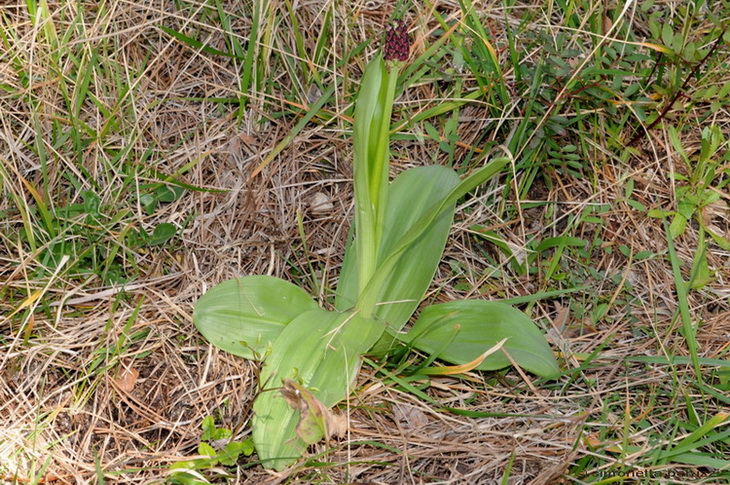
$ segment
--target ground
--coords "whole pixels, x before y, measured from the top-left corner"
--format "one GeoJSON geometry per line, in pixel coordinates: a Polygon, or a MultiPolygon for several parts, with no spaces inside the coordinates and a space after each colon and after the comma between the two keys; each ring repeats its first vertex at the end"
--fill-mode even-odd
{"type": "Polygon", "coordinates": [[[725,483],[730,477],[728,423],[730,380],[730,153],[728,2],[612,1],[386,2],[177,0],[81,2],[31,0],[0,5],[0,480],[10,483],[157,483],[174,480],[170,465],[197,457],[206,416],[241,442],[246,440],[260,365],[212,348],[193,326],[195,301],[216,283],[242,275],[269,274],[300,285],[329,308],[352,218],[352,107],[363,70],[392,18],[402,18],[414,43],[400,79],[393,119],[391,150],[393,176],[411,166],[442,163],[466,175],[498,154],[514,160],[507,171],[461,200],[443,259],[425,302],[472,298],[510,301],[532,318],[550,342],[563,372],[557,380],[542,379],[516,368],[429,378],[408,373],[426,356],[411,354],[398,363],[365,359],[352,396],[336,408],[348,421],[346,434],[310,447],[304,460],[280,474],[262,468],[254,452],[230,466],[199,467],[199,483],[610,483],[725,483]]]}

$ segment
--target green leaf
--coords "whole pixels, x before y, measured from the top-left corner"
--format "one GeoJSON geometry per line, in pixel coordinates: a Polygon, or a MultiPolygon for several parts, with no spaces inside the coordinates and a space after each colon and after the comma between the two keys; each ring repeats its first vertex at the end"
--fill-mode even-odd
{"type": "Polygon", "coordinates": [[[209,444],[202,442],[201,442],[198,447],[198,454],[212,458],[216,457],[217,455],[216,451],[209,444]]]}
{"type": "Polygon", "coordinates": [[[355,108],[353,129],[355,212],[356,244],[358,255],[358,286],[361,291],[370,279],[376,268],[384,230],[388,196],[390,122],[397,79],[397,72],[390,72],[382,58],[380,54],[368,64],[363,77],[355,108]]]}
{"type": "Polygon", "coordinates": [[[168,203],[173,202],[177,200],[183,195],[184,191],[182,187],[175,185],[162,185],[155,190],[154,193],[159,201],[168,203]]]}
{"type": "Polygon", "coordinates": [[[225,429],[220,429],[215,426],[214,420],[212,416],[207,416],[203,419],[202,424],[203,432],[201,436],[201,441],[211,441],[220,439],[224,437],[230,437],[230,431],[225,429]],[[228,436],[223,436],[225,431],[228,431],[228,436]]]}
{"type": "Polygon", "coordinates": [[[662,31],[662,43],[668,47],[671,47],[674,38],[672,26],[669,22],[665,22],[663,26],[662,31]]]}
{"type": "Polygon", "coordinates": [[[633,208],[635,210],[641,212],[646,212],[646,206],[645,206],[641,203],[637,201],[632,199],[627,199],[627,204],[633,208]]]}
{"type": "Polygon", "coordinates": [[[579,247],[586,247],[589,243],[585,240],[580,238],[569,236],[559,236],[545,239],[539,244],[535,250],[535,253],[538,254],[552,248],[564,246],[579,247]]]}
{"type": "Polygon", "coordinates": [[[730,251],[730,239],[726,238],[719,234],[715,232],[710,228],[704,228],[710,235],[716,244],[724,250],[726,251],[730,251]]]}
{"type": "Polygon", "coordinates": [[[141,205],[146,214],[150,215],[154,214],[155,209],[158,203],[157,199],[154,195],[150,194],[143,194],[139,200],[141,205]]]}
{"type": "Polygon", "coordinates": [[[720,433],[716,433],[712,430],[722,425],[727,423],[729,417],[728,413],[718,413],[711,418],[698,428],[678,442],[670,449],[662,452],[660,460],[665,461],[670,461],[669,459],[686,452],[689,452],[719,441],[720,443],[725,442],[730,434],[730,430],[726,429],[720,433]]]}
{"type": "Polygon", "coordinates": [[[82,190],[80,194],[83,200],[83,207],[86,214],[99,215],[100,199],[98,195],[92,191],[88,190],[82,190]]]}
{"type": "MultiPolygon", "coordinates": [[[[504,158],[497,158],[487,164],[462,180],[440,200],[418,218],[403,234],[393,246],[391,251],[382,251],[382,258],[375,273],[364,290],[359,294],[356,307],[367,312],[379,305],[391,302],[380,298],[386,283],[391,279],[395,269],[404,253],[420,240],[424,235],[443,215],[452,211],[457,201],[467,193],[501,172],[510,160],[504,158]]],[[[411,212],[416,208],[410,208],[411,212]]]]}
{"type": "Polygon", "coordinates": [[[249,439],[241,442],[237,441],[228,442],[218,455],[218,458],[221,464],[227,466],[233,466],[237,461],[240,455],[243,454],[248,456],[253,453],[253,444],[249,439]]]}
{"type": "Polygon", "coordinates": [[[162,223],[156,226],[148,242],[149,245],[156,246],[162,245],[174,237],[177,232],[177,229],[175,225],[170,223],[162,223]]]}
{"type": "MultiPolygon", "coordinates": [[[[501,302],[476,300],[466,300],[429,306],[424,309],[411,330],[403,339],[414,347],[429,353],[439,352],[437,358],[459,365],[471,362],[503,339],[507,339],[504,348],[519,366],[539,376],[554,379],[560,372],[555,357],[544,337],[529,317],[515,308],[501,302]],[[444,347],[446,341],[451,341],[448,345],[444,347]]],[[[488,355],[476,369],[485,370],[497,370],[512,364],[502,351],[488,355]]]]}
{"type": "Polygon", "coordinates": [[[704,231],[701,227],[698,240],[698,244],[695,253],[692,269],[690,274],[689,287],[692,289],[699,289],[710,283],[712,280],[712,275],[707,261],[706,242],[704,235],[704,231]]]}
{"type": "MultiPolygon", "coordinates": [[[[374,315],[388,323],[390,328],[395,331],[400,330],[413,313],[427,291],[441,258],[450,229],[454,210],[453,204],[432,225],[402,256],[382,286],[379,301],[384,303],[375,308],[374,315]]],[[[379,265],[394,248],[399,239],[430,210],[438,204],[460,181],[455,172],[443,166],[428,166],[410,169],[400,174],[391,185],[379,265]]],[[[350,245],[346,253],[338,287],[336,306],[340,311],[353,306],[357,298],[357,251],[355,245],[350,245]]]]}
{"type": "MultiPolygon", "coordinates": [[[[252,423],[254,444],[264,467],[281,470],[301,457],[308,444],[296,432],[302,415],[282,396],[282,384],[290,379],[306,390],[325,408],[332,407],[350,394],[352,384],[360,365],[361,355],[369,349],[384,331],[384,326],[373,319],[364,318],[356,313],[328,312],[319,308],[301,314],[286,326],[273,344],[271,353],[267,358],[261,372],[260,381],[263,388],[253,406],[254,415],[252,423]]],[[[313,434],[315,428],[307,424],[306,437],[310,444],[319,438],[313,434]]]]}
{"type": "Polygon", "coordinates": [[[652,209],[647,212],[647,216],[653,218],[662,218],[677,214],[674,212],[655,209],[652,209]]]}
{"type": "Polygon", "coordinates": [[[276,340],[284,327],[301,313],[317,309],[317,305],[305,291],[286,281],[270,276],[247,276],[240,278],[226,281],[209,290],[196,304],[193,316],[194,323],[207,340],[217,347],[236,355],[249,359],[260,360],[266,352],[272,342],[276,340]]]}
{"type": "Polygon", "coordinates": [[[677,213],[673,219],[670,225],[670,229],[669,229],[671,236],[675,238],[680,236],[685,230],[688,219],[684,215],[677,213]]]}

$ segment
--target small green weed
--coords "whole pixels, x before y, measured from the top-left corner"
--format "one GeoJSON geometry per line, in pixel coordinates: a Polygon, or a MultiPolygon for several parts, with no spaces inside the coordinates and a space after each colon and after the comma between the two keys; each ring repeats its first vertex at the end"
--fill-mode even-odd
{"type": "Polygon", "coordinates": [[[169,483],[187,485],[206,483],[211,483],[209,479],[226,478],[227,474],[224,467],[230,467],[236,464],[240,456],[250,456],[254,450],[253,441],[249,438],[242,441],[232,440],[232,433],[230,429],[216,426],[213,416],[206,416],[202,422],[201,442],[197,450],[199,457],[190,460],[180,461],[171,465],[169,469],[169,483]]]}

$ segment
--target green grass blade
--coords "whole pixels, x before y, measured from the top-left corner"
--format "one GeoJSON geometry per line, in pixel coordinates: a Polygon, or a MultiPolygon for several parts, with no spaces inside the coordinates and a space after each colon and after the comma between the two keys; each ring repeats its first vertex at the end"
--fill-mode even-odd
{"type": "Polygon", "coordinates": [[[678,303],[682,325],[682,333],[687,343],[688,348],[697,380],[701,383],[703,379],[700,368],[695,329],[692,323],[687,296],[687,285],[683,279],[681,271],[681,263],[677,255],[672,235],[669,227],[665,227],[670,260],[674,277],[678,303]]]}
{"type": "Polygon", "coordinates": [[[239,56],[210,47],[198,40],[188,36],[168,27],[160,25],[158,28],[169,35],[197,50],[210,54],[233,58],[241,60],[239,56]]]}
{"type": "MultiPolygon", "coordinates": [[[[629,356],[627,357],[621,357],[636,362],[641,362],[653,364],[672,365],[691,365],[693,361],[692,357],[680,356],[671,356],[670,358],[663,356],[629,356]]],[[[706,358],[698,358],[697,361],[701,366],[707,366],[725,368],[730,368],[730,360],[706,358]]]]}
{"type": "MultiPolygon", "coordinates": [[[[725,471],[730,470],[730,460],[718,458],[705,453],[691,452],[679,454],[673,457],[672,462],[711,468],[725,471]]],[[[707,483],[713,483],[711,482],[704,482],[707,483]]],[[[716,483],[722,483],[720,482],[713,482],[716,483]]]]}
{"type": "Polygon", "coordinates": [[[660,458],[663,461],[669,460],[676,456],[716,442],[725,442],[730,435],[730,430],[726,430],[720,433],[710,433],[711,431],[720,426],[728,423],[728,413],[721,413],[714,416],[702,425],[680,441],[673,447],[663,453],[660,458]],[[703,435],[709,435],[705,438],[701,439],[703,435]]]}

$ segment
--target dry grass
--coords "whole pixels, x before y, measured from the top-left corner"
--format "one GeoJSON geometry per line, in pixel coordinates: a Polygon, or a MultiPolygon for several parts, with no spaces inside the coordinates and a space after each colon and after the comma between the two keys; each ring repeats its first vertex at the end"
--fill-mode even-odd
{"type": "MultiPolygon", "coordinates": [[[[310,77],[292,77],[283,62],[299,63],[296,35],[284,1],[268,2],[249,92],[241,94],[242,61],[194,50],[159,30],[159,24],[185,32],[222,51],[230,34],[246,45],[252,28],[248,2],[220,2],[234,20],[230,33],[214,22],[217,10],[203,2],[109,0],[101,7],[86,6],[80,15],[74,2],[48,2],[51,16],[33,25],[24,4],[0,6],[5,39],[0,51],[0,281],[0,479],[12,483],[100,483],[150,483],[164,481],[169,464],[196,454],[202,418],[212,415],[244,437],[257,383],[257,365],[208,347],[191,322],[193,304],[208,288],[229,277],[269,273],[302,284],[323,302],[335,284],[349,226],[351,206],[349,120],[346,113],[363,64],[363,54],[337,65],[361,42],[376,34],[392,13],[384,2],[300,2],[295,12],[305,46],[314,46],[329,14],[329,41],[317,70],[323,85],[337,84],[333,100],[254,178],[250,174],[298,122],[297,105],[309,106],[320,91],[310,77]],[[136,194],[144,184],[158,182],[166,175],[200,188],[146,213],[136,194]],[[177,226],[177,237],[162,246],[133,246],[128,234],[143,227],[150,233],[163,221],[177,226]],[[40,205],[52,212],[82,202],[81,189],[97,193],[100,209],[93,220],[80,213],[45,221],[40,205]],[[109,275],[118,270],[130,278],[126,286],[112,285],[109,275]],[[249,95],[245,110],[214,98],[238,98],[249,95]],[[85,94],[77,87],[91,62],[95,62],[85,94]],[[301,211],[307,242],[305,251],[296,222],[301,211]]],[[[657,128],[633,157],[621,157],[609,133],[596,127],[590,141],[597,170],[583,179],[549,168],[533,182],[502,179],[463,204],[429,299],[513,298],[557,288],[545,274],[554,253],[538,256],[536,274],[518,275],[495,248],[474,236],[474,224],[492,228],[522,253],[532,240],[568,234],[590,240],[599,234],[604,246],[583,257],[566,249],[558,268],[580,291],[531,303],[527,309],[547,333],[567,372],[558,383],[540,382],[516,371],[410,382],[436,402],[460,412],[442,412],[389,377],[385,369],[364,365],[357,392],[348,401],[349,433],[342,440],[310,449],[314,460],[277,475],[243,459],[230,480],[239,483],[499,483],[574,483],[595,478],[617,464],[679,475],[678,483],[698,482],[714,470],[700,466],[646,463],[642,456],[691,432],[677,423],[728,411],[728,401],[700,391],[691,365],[646,365],[633,356],[689,356],[678,313],[678,298],[662,220],[648,217],[626,202],[626,180],[635,180],[633,198],[649,208],[676,207],[678,182],[671,175],[689,170],[663,128],[657,128]],[[529,188],[525,198],[502,200],[504,184],[523,185],[529,188]],[[605,207],[593,222],[580,221],[579,215],[594,205],[605,207]],[[568,470],[588,461],[586,476],[568,470]],[[636,253],[647,250],[660,256],[636,260],[636,253]],[[638,446],[640,452],[618,452],[624,445],[638,446]]],[[[687,298],[701,358],[727,359],[730,330],[730,256],[691,223],[675,243],[686,282],[701,238],[708,239],[707,262],[713,278],[687,298]]],[[[462,107],[455,161],[463,160],[469,146],[502,137],[484,105],[462,107]]],[[[405,140],[394,143],[394,169],[449,160],[428,137],[424,142],[405,140]]],[[[426,78],[399,99],[401,116],[435,104],[447,90],[426,78]]],[[[697,107],[681,113],[681,142],[689,154],[698,149],[702,128],[708,124],[697,107]]],[[[715,189],[722,197],[702,210],[704,219],[730,236],[727,187],[715,189]]],[[[423,5],[407,14],[424,49],[434,41],[435,17],[423,5]]],[[[500,45],[506,45],[503,10],[482,4],[500,45]]],[[[710,120],[728,136],[730,117],[724,107],[710,120]]],[[[436,10],[460,19],[456,2],[437,2],[436,10]]],[[[558,29],[553,19],[540,19],[530,29],[558,29]]],[[[509,21],[515,24],[532,4],[509,12],[509,21]]],[[[522,116],[506,108],[500,126],[522,116]]],[[[709,367],[703,367],[706,384],[718,384],[709,367]]],[[[728,72],[716,72],[717,83],[730,81],[728,72]]],[[[727,440],[704,447],[728,449],[727,440]]],[[[406,131],[424,134],[420,124],[406,131]]]]}

